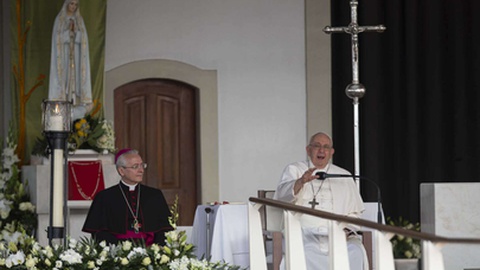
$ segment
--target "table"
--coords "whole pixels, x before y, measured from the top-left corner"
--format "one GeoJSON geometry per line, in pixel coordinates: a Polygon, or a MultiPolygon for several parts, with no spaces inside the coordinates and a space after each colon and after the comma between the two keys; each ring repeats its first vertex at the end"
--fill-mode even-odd
{"type": "Polygon", "coordinates": [[[191,243],[196,246],[195,254],[199,258],[211,256],[210,261],[222,261],[245,268],[249,267],[248,210],[247,204],[225,204],[223,205],[199,205],[196,210],[192,231],[191,243]],[[207,249],[210,245],[210,250],[207,249]]]}

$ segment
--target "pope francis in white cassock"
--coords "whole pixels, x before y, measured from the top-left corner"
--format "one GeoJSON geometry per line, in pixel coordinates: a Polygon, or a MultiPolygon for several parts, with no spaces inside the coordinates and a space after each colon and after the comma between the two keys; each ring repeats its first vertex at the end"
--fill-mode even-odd
{"type": "MultiPolygon", "coordinates": [[[[320,171],[330,174],[350,174],[348,171],[330,163],[334,150],[331,137],[324,133],[317,133],[311,137],[310,143],[306,148],[309,160],[289,164],[284,170],[279,184],[274,195],[274,199],[280,200],[315,209],[351,217],[360,217],[364,209],[364,204],[354,180],[350,178],[339,178],[319,180],[316,173],[320,171]]],[[[302,215],[300,221],[302,228],[305,257],[308,270],[329,270],[328,238],[327,220],[308,215],[302,215]]],[[[350,224],[345,229],[347,236],[347,244],[350,268],[352,270],[368,270],[368,262],[365,250],[362,244],[360,236],[355,233],[360,228],[350,224]]],[[[284,260],[280,269],[284,269],[284,260]]]]}

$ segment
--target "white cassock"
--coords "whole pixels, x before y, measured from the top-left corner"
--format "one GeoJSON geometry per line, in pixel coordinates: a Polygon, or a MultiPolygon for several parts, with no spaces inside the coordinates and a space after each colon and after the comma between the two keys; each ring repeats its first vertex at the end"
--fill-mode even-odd
{"type": "MultiPolygon", "coordinates": [[[[284,169],[281,179],[274,195],[274,199],[285,201],[310,208],[312,207],[312,202],[315,197],[316,204],[315,209],[334,213],[351,217],[360,217],[364,209],[363,201],[359,193],[357,186],[352,178],[336,178],[321,180],[314,180],[304,185],[297,195],[294,195],[293,188],[296,180],[302,177],[307,169],[315,166],[309,161],[303,161],[290,164],[284,169]]],[[[308,215],[302,215],[300,220],[302,228],[305,257],[308,270],[325,270],[329,269],[327,220],[308,215]]],[[[366,252],[361,242],[360,236],[353,235],[348,237],[347,241],[347,245],[351,270],[364,270],[368,269],[368,261],[366,256],[366,252]]],[[[317,170],[312,174],[323,171],[329,174],[351,174],[346,170],[331,163],[321,170],[317,170]]],[[[360,228],[350,224],[346,227],[353,231],[358,231],[360,228]]]]}

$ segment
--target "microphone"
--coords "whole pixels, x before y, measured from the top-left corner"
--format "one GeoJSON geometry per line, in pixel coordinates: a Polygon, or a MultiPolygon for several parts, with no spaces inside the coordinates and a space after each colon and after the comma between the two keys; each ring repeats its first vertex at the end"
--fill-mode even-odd
{"type": "Polygon", "coordinates": [[[353,178],[354,180],[358,178],[359,179],[366,180],[374,185],[377,190],[377,202],[378,206],[377,215],[377,223],[382,224],[382,219],[381,198],[381,191],[379,186],[375,182],[368,178],[363,176],[358,175],[340,174],[328,174],[325,172],[317,172],[316,175],[317,175],[319,180],[324,180],[328,178],[353,178]]]}
{"type": "Polygon", "coordinates": [[[325,180],[327,178],[346,178],[355,177],[359,177],[361,176],[357,176],[348,174],[328,174],[325,172],[320,172],[322,171],[316,173],[316,176],[317,174],[319,180],[325,180]]]}

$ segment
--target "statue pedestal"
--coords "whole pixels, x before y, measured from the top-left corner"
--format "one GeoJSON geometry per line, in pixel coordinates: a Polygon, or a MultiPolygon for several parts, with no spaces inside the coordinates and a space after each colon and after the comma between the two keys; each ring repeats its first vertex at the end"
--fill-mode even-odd
{"type": "MultiPolygon", "coordinates": [[[[476,214],[478,206],[480,203],[480,183],[475,182],[469,183],[464,183],[457,182],[453,183],[422,183],[420,186],[421,208],[421,228],[422,232],[432,233],[441,236],[456,238],[480,238],[480,215],[476,214]]],[[[480,246],[469,244],[445,244],[441,249],[443,256],[445,269],[480,269],[480,246]]]]}
{"type": "Polygon", "coordinates": [[[89,149],[78,149],[74,151],[69,153],[68,161],[84,161],[97,160],[101,160],[103,164],[114,164],[114,156],[113,154],[103,153],[99,153],[93,150],[89,149]]]}
{"type": "MultiPolygon", "coordinates": [[[[36,212],[38,215],[37,239],[41,245],[48,245],[47,229],[49,225],[50,199],[50,164],[45,165],[31,165],[22,167],[22,181],[28,181],[28,187],[31,198],[31,202],[36,206],[36,212]]],[[[66,235],[78,240],[82,237],[91,235],[86,234],[81,231],[91,203],[88,199],[81,201],[68,201],[68,210],[66,235]]],[[[102,161],[103,176],[106,188],[117,184],[120,178],[113,163],[114,162],[102,161]]],[[[81,159],[79,154],[75,160],[93,160],[91,159],[81,159]]],[[[104,156],[96,154],[99,157],[104,156]]]]}

